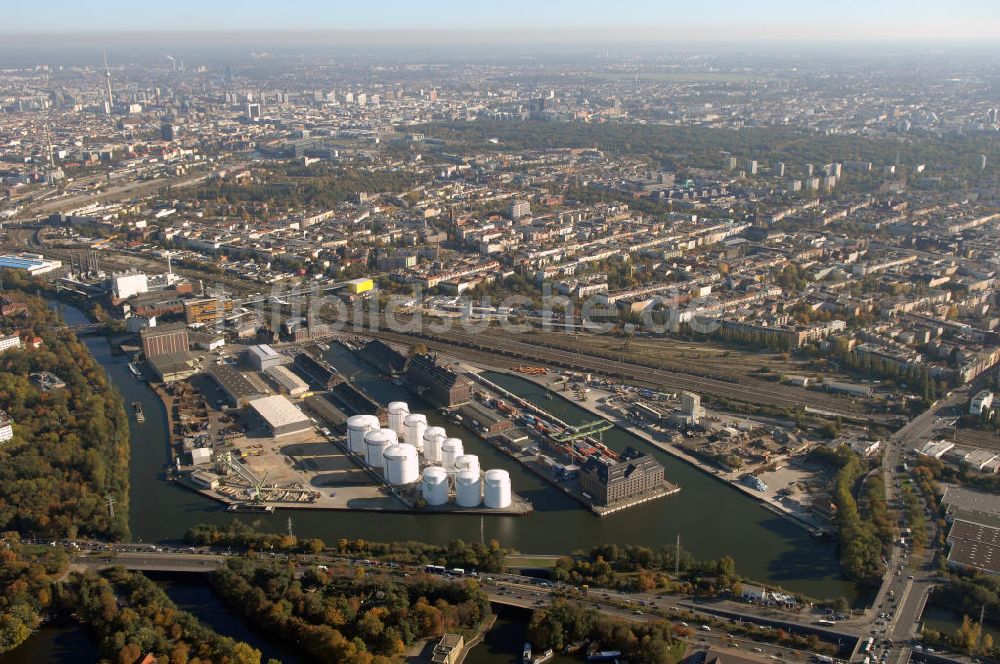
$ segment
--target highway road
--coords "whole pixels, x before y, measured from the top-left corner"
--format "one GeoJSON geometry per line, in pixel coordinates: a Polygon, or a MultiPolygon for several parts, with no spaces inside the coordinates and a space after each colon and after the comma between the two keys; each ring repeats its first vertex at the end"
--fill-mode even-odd
{"type": "MultiPolygon", "coordinates": [[[[555,583],[515,574],[484,574],[478,577],[491,601],[532,610],[546,605],[556,596],[595,608],[605,614],[630,620],[645,621],[670,619],[677,623],[684,622],[699,638],[708,642],[717,641],[721,644],[744,643],[771,653],[781,653],[783,657],[805,661],[809,653],[729,635],[720,625],[730,624],[735,629],[740,621],[801,634],[818,628],[849,644],[856,636],[858,627],[852,626],[840,631],[834,627],[817,628],[814,623],[822,614],[787,612],[735,602],[717,602],[701,605],[684,597],[628,592],[597,588],[584,592],[570,585],[555,583]],[[717,626],[711,632],[697,629],[708,621],[717,626]]],[[[166,550],[152,545],[114,545],[114,546],[78,549],[72,564],[73,570],[100,569],[121,565],[131,570],[194,573],[206,573],[218,568],[233,554],[227,551],[183,547],[166,550]]],[[[275,554],[264,559],[287,560],[304,568],[315,565],[353,569],[363,567],[372,572],[408,577],[425,571],[418,566],[380,564],[334,556],[324,556],[275,554]]]]}
{"type": "MultiPolygon", "coordinates": [[[[912,653],[912,640],[917,636],[922,613],[931,592],[938,582],[936,569],[933,564],[934,548],[931,544],[917,557],[911,557],[910,551],[897,538],[893,543],[884,579],[872,607],[866,617],[871,623],[870,635],[876,639],[872,664],[902,664],[908,661],[912,653]]],[[[944,425],[945,414],[967,401],[970,385],[956,390],[909,422],[889,439],[883,454],[881,470],[886,488],[886,498],[891,508],[898,499],[903,477],[899,469],[906,454],[935,437],[944,425]]],[[[898,526],[900,533],[908,526],[906,511],[899,506],[896,510],[900,520],[898,526]]],[[[933,542],[936,534],[934,520],[928,519],[927,542],[933,542]]],[[[863,661],[865,653],[858,652],[854,658],[858,661],[863,661]]]]}

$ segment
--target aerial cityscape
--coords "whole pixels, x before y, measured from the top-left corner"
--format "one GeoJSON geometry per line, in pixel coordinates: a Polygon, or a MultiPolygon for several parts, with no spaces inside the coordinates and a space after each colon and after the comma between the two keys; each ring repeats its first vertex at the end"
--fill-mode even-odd
{"type": "Polygon", "coordinates": [[[1000,5],[972,0],[807,6],[783,0],[697,8],[675,2],[423,2],[176,3],[169,9],[60,1],[5,10],[0,53],[0,662],[453,664],[615,662],[622,664],[977,664],[1000,660],[1000,206],[1000,5]]]}

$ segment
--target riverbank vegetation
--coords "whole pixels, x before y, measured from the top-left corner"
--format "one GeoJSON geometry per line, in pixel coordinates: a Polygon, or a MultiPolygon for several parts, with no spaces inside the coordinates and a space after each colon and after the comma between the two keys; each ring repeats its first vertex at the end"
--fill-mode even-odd
{"type": "Polygon", "coordinates": [[[580,585],[591,585],[640,592],[664,591],[690,594],[715,595],[725,590],[739,595],[742,578],[737,574],[734,560],[729,555],[717,560],[699,561],[685,551],[680,551],[680,560],[676,548],[665,547],[657,551],[642,546],[608,544],[594,547],[587,553],[577,552],[572,556],[561,557],[552,571],[553,580],[580,585]]]}
{"type": "Polygon", "coordinates": [[[212,586],[231,608],[263,630],[291,644],[312,660],[350,664],[384,664],[399,658],[409,646],[424,638],[438,637],[445,632],[475,633],[490,612],[488,599],[474,580],[454,583],[423,575],[413,577],[405,583],[385,575],[370,575],[361,570],[328,570],[318,567],[309,568],[299,577],[293,565],[285,563],[263,563],[247,558],[231,559],[225,567],[212,573],[212,586]]]}
{"type": "Polygon", "coordinates": [[[874,475],[864,478],[871,468],[869,463],[857,455],[845,444],[834,450],[815,450],[811,455],[812,459],[833,465],[838,469],[833,482],[832,499],[837,508],[835,520],[838,538],[840,562],[845,575],[854,580],[875,583],[880,579],[884,569],[882,558],[890,545],[894,530],[885,499],[885,489],[881,478],[874,475]],[[855,496],[858,485],[868,504],[867,514],[863,516],[855,496]]]}
{"type": "Polygon", "coordinates": [[[555,600],[548,607],[534,611],[528,629],[528,637],[535,648],[561,650],[572,644],[588,641],[599,650],[619,650],[627,660],[636,664],[671,664],[680,660],[687,644],[675,637],[672,624],[666,621],[646,622],[631,622],[603,615],[594,609],[561,600],[555,600]]]}
{"type": "Polygon", "coordinates": [[[3,591],[0,595],[0,653],[9,651],[21,644],[42,622],[52,603],[52,582],[66,571],[69,560],[64,550],[60,548],[48,548],[28,547],[21,544],[16,533],[6,533],[0,548],[0,587],[3,591]]]}
{"type": "Polygon", "coordinates": [[[44,300],[13,288],[14,284],[6,275],[4,279],[8,315],[0,316],[0,330],[23,337],[21,349],[11,349],[0,355],[0,406],[14,421],[14,439],[0,446],[0,529],[43,537],[61,538],[92,537],[114,540],[127,539],[129,443],[129,426],[122,398],[87,349],[65,326],[57,314],[48,308],[44,300]],[[31,373],[50,372],[65,382],[65,387],[45,391],[30,378],[31,373]],[[116,501],[116,513],[112,516],[106,502],[109,495],[116,501]]]}
{"type": "Polygon", "coordinates": [[[423,565],[432,564],[488,572],[501,570],[505,556],[515,551],[502,548],[495,539],[486,545],[479,543],[454,540],[445,545],[440,545],[409,541],[382,543],[363,540],[342,538],[330,545],[318,538],[301,540],[291,535],[261,532],[237,519],[227,526],[200,524],[185,533],[185,543],[201,546],[228,546],[247,551],[273,551],[317,554],[322,553],[360,558],[376,559],[403,564],[423,565]]]}
{"type": "Polygon", "coordinates": [[[69,611],[96,637],[103,660],[130,664],[151,653],[157,661],[184,664],[260,664],[261,653],[245,643],[220,635],[201,623],[192,614],[178,609],[163,589],[142,574],[117,568],[98,575],[91,573],[75,576],[60,587],[60,603],[69,611]]]}

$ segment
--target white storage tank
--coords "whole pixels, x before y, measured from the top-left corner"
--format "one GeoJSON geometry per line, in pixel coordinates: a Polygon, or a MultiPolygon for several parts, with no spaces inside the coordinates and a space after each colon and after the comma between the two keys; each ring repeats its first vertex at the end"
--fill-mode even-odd
{"type": "Polygon", "coordinates": [[[479,474],[481,469],[480,466],[478,456],[472,455],[462,454],[455,459],[454,469],[458,472],[465,470],[469,470],[479,474]]]}
{"type": "Polygon", "coordinates": [[[485,506],[492,509],[500,509],[509,507],[512,501],[511,494],[511,483],[508,471],[501,469],[491,469],[486,471],[484,475],[483,485],[484,502],[485,506]]]}
{"type": "Polygon", "coordinates": [[[481,485],[479,473],[466,470],[458,473],[456,480],[456,503],[462,507],[478,507],[481,502],[481,485]]]}
{"type": "Polygon", "coordinates": [[[429,505],[439,506],[447,503],[449,494],[449,487],[448,474],[446,470],[439,466],[429,466],[423,470],[422,491],[423,497],[429,505]]]}
{"type": "Polygon", "coordinates": [[[368,465],[375,468],[380,468],[384,467],[384,453],[387,448],[398,442],[395,432],[389,429],[379,429],[368,432],[365,436],[365,460],[368,465]]]}
{"type": "Polygon", "coordinates": [[[389,403],[387,407],[388,415],[388,427],[396,432],[397,436],[402,436],[404,433],[404,419],[409,413],[408,403],[397,401],[389,403]]]}
{"type": "Polygon", "coordinates": [[[417,413],[405,415],[403,424],[404,428],[404,439],[406,443],[413,446],[419,452],[423,451],[424,443],[423,437],[424,433],[427,428],[427,420],[425,415],[417,413]]]}
{"type": "Polygon", "coordinates": [[[416,450],[412,445],[402,444],[395,444],[386,448],[384,452],[385,471],[384,478],[390,485],[409,485],[419,480],[419,473],[416,450]]]}
{"type": "Polygon", "coordinates": [[[415,447],[404,444],[404,449],[406,452],[406,462],[404,470],[404,478],[408,480],[404,484],[411,484],[418,481],[420,478],[419,455],[415,447]]]}
{"type": "Polygon", "coordinates": [[[365,448],[364,437],[370,431],[378,429],[380,425],[377,417],[373,415],[353,415],[347,419],[347,441],[350,451],[359,454],[365,454],[365,448]]]}
{"type": "Polygon", "coordinates": [[[424,443],[423,450],[424,457],[429,463],[436,464],[441,463],[441,455],[442,445],[447,437],[444,427],[434,427],[429,427],[424,431],[423,438],[424,443]]]}
{"type": "Polygon", "coordinates": [[[441,461],[444,468],[449,471],[455,470],[455,462],[457,458],[463,454],[463,444],[461,440],[457,438],[449,438],[443,441],[441,449],[441,461]]]}

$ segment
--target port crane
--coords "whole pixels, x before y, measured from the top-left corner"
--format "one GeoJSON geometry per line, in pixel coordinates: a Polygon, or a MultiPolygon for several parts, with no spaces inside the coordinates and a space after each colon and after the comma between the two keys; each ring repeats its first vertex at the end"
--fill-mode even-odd
{"type": "Polygon", "coordinates": [[[264,489],[267,477],[266,473],[263,479],[258,479],[246,466],[234,459],[231,452],[227,451],[218,455],[218,463],[221,469],[231,470],[233,472],[248,485],[248,497],[251,502],[258,503],[263,502],[262,490],[264,489]]]}
{"type": "Polygon", "coordinates": [[[604,420],[597,420],[576,426],[573,426],[562,433],[550,435],[552,439],[560,443],[569,443],[576,440],[596,435],[600,439],[603,432],[613,428],[613,424],[604,420]]]}

